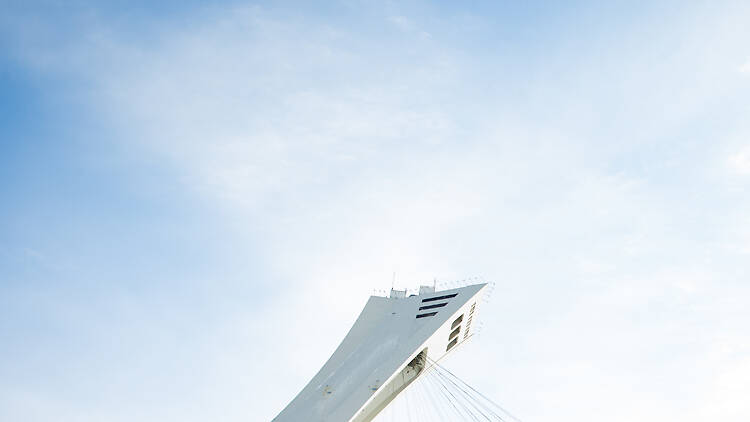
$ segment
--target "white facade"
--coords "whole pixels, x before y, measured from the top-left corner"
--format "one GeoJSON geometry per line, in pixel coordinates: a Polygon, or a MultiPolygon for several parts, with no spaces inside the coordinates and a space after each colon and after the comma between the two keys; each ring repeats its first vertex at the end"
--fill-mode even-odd
{"type": "Polygon", "coordinates": [[[407,297],[399,292],[388,297],[371,297],[352,328],[334,353],[316,375],[272,422],[369,422],[418,376],[429,360],[437,361],[470,337],[480,300],[487,284],[479,284],[435,293],[433,288],[420,288],[420,294],[407,297]]]}

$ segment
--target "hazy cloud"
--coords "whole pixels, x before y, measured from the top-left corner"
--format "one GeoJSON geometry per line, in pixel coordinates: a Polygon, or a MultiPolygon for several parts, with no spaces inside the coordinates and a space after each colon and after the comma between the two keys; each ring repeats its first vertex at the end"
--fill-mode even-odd
{"type": "Polygon", "coordinates": [[[741,150],[731,155],[728,160],[728,164],[733,171],[739,174],[746,175],[750,174],[750,147],[746,147],[741,150]]]}

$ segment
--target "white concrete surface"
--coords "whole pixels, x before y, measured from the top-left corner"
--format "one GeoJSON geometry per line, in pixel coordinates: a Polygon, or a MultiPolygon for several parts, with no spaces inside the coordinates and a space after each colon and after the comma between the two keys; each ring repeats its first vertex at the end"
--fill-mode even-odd
{"type": "Polygon", "coordinates": [[[479,301],[487,284],[478,284],[450,290],[431,292],[427,289],[421,294],[408,297],[371,297],[352,328],[334,353],[316,375],[272,422],[369,422],[417,376],[423,367],[425,359],[415,359],[423,350],[430,359],[437,361],[458,348],[460,343],[471,337],[467,324],[475,327],[479,301]],[[446,352],[450,339],[456,339],[456,345],[446,352]],[[418,317],[416,316],[436,312],[433,316],[418,317]],[[454,298],[434,299],[454,294],[454,298]],[[462,316],[462,320],[453,327],[454,322],[462,316]],[[419,307],[432,307],[421,311],[419,307]]]}

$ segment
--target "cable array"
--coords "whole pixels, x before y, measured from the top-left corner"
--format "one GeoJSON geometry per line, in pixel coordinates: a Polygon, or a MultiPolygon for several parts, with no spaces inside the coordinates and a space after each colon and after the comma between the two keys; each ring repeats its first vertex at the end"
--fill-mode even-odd
{"type": "Polygon", "coordinates": [[[518,418],[462,380],[437,362],[428,358],[427,366],[415,381],[410,385],[380,414],[372,422],[428,422],[443,421],[498,422],[521,422],[518,418]]]}

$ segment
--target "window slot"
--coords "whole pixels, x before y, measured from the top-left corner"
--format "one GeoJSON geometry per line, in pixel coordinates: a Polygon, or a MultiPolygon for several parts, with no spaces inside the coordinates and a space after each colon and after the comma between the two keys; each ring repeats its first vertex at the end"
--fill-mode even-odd
{"type": "Polygon", "coordinates": [[[429,305],[419,307],[419,310],[425,310],[430,309],[443,307],[447,305],[447,301],[446,303],[444,303],[429,305]]]}
{"type": "Polygon", "coordinates": [[[416,315],[416,319],[417,318],[431,317],[437,314],[437,312],[429,312],[431,313],[420,314],[416,315]]]}
{"type": "Polygon", "coordinates": [[[448,295],[434,297],[430,298],[423,299],[422,302],[428,302],[446,299],[452,298],[457,296],[458,294],[459,293],[456,293],[448,295]]]}

